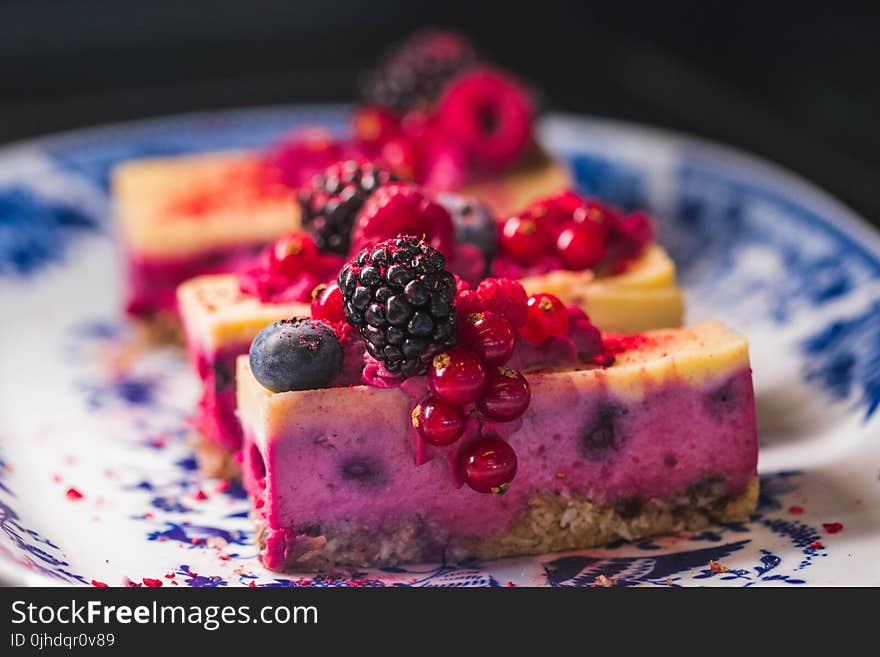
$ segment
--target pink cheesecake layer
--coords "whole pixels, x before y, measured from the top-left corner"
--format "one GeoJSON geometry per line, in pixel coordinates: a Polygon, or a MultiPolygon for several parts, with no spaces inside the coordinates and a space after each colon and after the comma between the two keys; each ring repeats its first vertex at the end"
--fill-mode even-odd
{"type": "Polygon", "coordinates": [[[195,427],[204,439],[228,452],[238,452],[242,445],[242,429],[236,413],[235,361],[238,356],[248,353],[250,343],[228,344],[218,350],[207,350],[194,346],[190,346],[189,352],[195,359],[195,365],[202,382],[202,394],[196,410],[195,427]]]}
{"type": "MultiPolygon", "coordinates": [[[[714,481],[728,496],[743,494],[757,467],[757,443],[751,370],[745,369],[701,389],[672,381],[649,389],[637,402],[602,392],[584,393],[557,376],[552,382],[540,374],[529,374],[533,398],[522,424],[507,437],[518,454],[519,470],[505,496],[480,495],[465,487],[456,487],[447,459],[437,457],[420,466],[415,466],[415,440],[399,431],[406,421],[370,412],[371,405],[319,409],[305,417],[292,418],[281,435],[269,436],[267,453],[262,454],[250,435],[245,438],[244,481],[268,527],[264,561],[268,568],[281,568],[299,541],[307,542],[319,527],[352,521],[371,528],[414,513],[444,528],[451,538],[502,532],[524,516],[532,494],[557,492],[583,495],[598,503],[673,499],[714,481]]],[[[380,391],[387,395],[405,395],[398,389],[380,391]]]]}
{"type": "Polygon", "coordinates": [[[176,258],[154,257],[130,252],[126,254],[126,273],[127,279],[126,302],[126,312],[133,317],[147,317],[161,311],[176,312],[176,289],[179,284],[197,275],[232,272],[251,260],[265,244],[244,245],[176,258]]]}

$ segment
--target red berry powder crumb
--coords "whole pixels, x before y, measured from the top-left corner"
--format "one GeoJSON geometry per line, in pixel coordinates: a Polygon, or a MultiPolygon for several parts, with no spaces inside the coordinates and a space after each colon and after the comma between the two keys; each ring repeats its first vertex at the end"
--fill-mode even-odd
{"type": "Polygon", "coordinates": [[[67,498],[71,500],[80,500],[85,496],[81,492],[76,489],[77,488],[69,487],[65,493],[67,498]]]}
{"type": "Polygon", "coordinates": [[[163,584],[161,580],[157,579],[147,578],[143,578],[143,584],[148,587],[155,588],[162,587],[163,584]]]}
{"type": "Polygon", "coordinates": [[[823,523],[823,529],[830,534],[835,534],[839,532],[843,529],[843,524],[839,522],[832,522],[830,523],[823,523]]]}
{"type": "Polygon", "coordinates": [[[803,507],[799,506],[791,506],[787,511],[791,514],[798,515],[803,513],[804,511],[803,507]]]}
{"type": "Polygon", "coordinates": [[[204,491],[200,489],[195,493],[194,498],[198,501],[204,501],[208,499],[208,497],[204,491]]]}
{"type": "Polygon", "coordinates": [[[215,490],[219,493],[223,493],[227,492],[230,488],[231,484],[228,479],[222,479],[218,484],[215,490]]]}
{"type": "Polygon", "coordinates": [[[108,584],[104,582],[92,579],[91,584],[93,587],[104,588],[108,588],[108,584]]]}
{"type": "Polygon", "coordinates": [[[255,580],[254,582],[253,580],[249,582],[248,586],[252,588],[254,588],[256,587],[255,580]]]}
{"type": "Polygon", "coordinates": [[[822,542],[817,540],[817,541],[810,542],[809,547],[816,549],[820,549],[825,547],[824,546],[822,542]]]}

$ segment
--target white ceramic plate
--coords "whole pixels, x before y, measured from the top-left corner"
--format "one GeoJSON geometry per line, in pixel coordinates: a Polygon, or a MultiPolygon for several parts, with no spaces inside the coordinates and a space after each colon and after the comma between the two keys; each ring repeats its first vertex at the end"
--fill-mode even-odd
{"type": "Polygon", "coordinates": [[[186,441],[187,417],[198,394],[197,382],[178,352],[168,348],[137,354],[129,348],[129,328],[120,319],[120,267],[115,252],[107,189],[108,172],[115,163],[132,157],[266,143],[296,123],[322,123],[338,130],[344,124],[345,107],[309,107],[224,112],[97,129],[33,141],[0,150],[0,577],[19,584],[161,583],[165,586],[427,585],[592,585],[600,572],[623,585],[879,585],[880,576],[880,240],[866,225],[821,192],[777,169],[721,147],[636,126],[563,116],[550,117],[543,125],[544,140],[554,153],[570,162],[582,190],[626,206],[647,206],[659,217],[662,241],[672,252],[689,295],[688,321],[717,316],[750,337],[760,423],[762,495],[757,514],[746,524],[568,554],[482,562],[435,564],[365,572],[342,571],[317,577],[280,576],[258,564],[247,503],[238,487],[227,489],[197,475],[186,441]],[[709,561],[719,561],[729,571],[711,571],[709,561]]]}

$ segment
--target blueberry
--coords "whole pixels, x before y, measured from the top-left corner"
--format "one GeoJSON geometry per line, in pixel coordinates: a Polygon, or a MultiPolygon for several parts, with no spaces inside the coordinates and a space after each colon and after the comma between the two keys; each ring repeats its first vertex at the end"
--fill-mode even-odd
{"type": "Polygon", "coordinates": [[[309,319],[294,318],[278,321],[264,328],[257,336],[251,345],[249,355],[251,370],[259,383],[273,392],[312,389],[326,386],[341,372],[343,355],[342,348],[333,329],[322,322],[309,319]]]}
{"type": "Polygon", "coordinates": [[[438,199],[451,215],[455,227],[456,239],[459,243],[467,243],[476,246],[484,255],[487,261],[492,259],[497,252],[498,244],[498,234],[496,218],[490,208],[485,204],[474,198],[451,193],[443,193],[438,199]]]}
{"type": "Polygon", "coordinates": [[[627,411],[609,404],[600,404],[580,438],[580,451],[585,458],[591,461],[600,461],[610,456],[621,448],[623,440],[620,430],[618,416],[626,413],[627,411]]]}
{"type": "Polygon", "coordinates": [[[386,480],[385,470],[381,462],[376,458],[369,456],[352,456],[345,459],[340,465],[341,476],[344,480],[353,482],[361,486],[380,486],[384,484],[386,480]]]}

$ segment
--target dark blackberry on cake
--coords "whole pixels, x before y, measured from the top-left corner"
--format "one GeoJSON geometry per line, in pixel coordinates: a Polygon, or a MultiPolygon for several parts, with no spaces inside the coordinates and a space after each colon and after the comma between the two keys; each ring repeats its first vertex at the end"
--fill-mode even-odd
{"type": "Polygon", "coordinates": [[[333,164],[315,175],[308,185],[301,188],[298,194],[303,228],[311,235],[320,251],[345,255],[349,251],[351,231],[356,215],[370,195],[383,184],[397,180],[390,170],[375,162],[348,160],[333,164]]]}
{"type": "Polygon", "coordinates": [[[377,67],[363,78],[361,86],[364,99],[368,102],[402,113],[415,109],[424,110],[430,108],[441,94],[449,80],[478,62],[477,54],[471,43],[462,35],[453,32],[438,30],[425,30],[417,33],[388,52],[377,67]]]}
{"type": "Polygon", "coordinates": [[[383,364],[389,372],[409,376],[423,372],[434,354],[456,343],[456,316],[453,306],[456,289],[455,277],[446,269],[446,258],[438,251],[417,237],[399,236],[361,251],[339,272],[338,283],[343,295],[346,321],[358,330],[365,341],[368,353],[383,364]]]}

